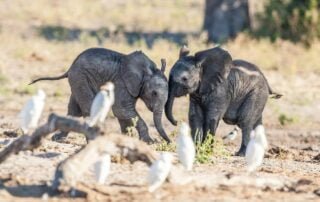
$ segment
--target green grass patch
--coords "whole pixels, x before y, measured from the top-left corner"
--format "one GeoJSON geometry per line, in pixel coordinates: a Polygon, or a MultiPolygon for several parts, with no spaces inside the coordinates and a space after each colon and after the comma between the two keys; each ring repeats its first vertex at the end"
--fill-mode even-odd
{"type": "MultiPolygon", "coordinates": [[[[154,145],[153,148],[157,151],[163,151],[172,152],[176,152],[176,150],[177,146],[175,141],[171,142],[173,143],[168,144],[166,141],[162,140],[161,142],[154,145]]],[[[169,137],[172,139],[170,140],[175,140],[177,135],[178,129],[174,130],[170,135],[169,133],[169,137]]]]}
{"type": "Polygon", "coordinates": [[[29,85],[25,85],[21,87],[16,90],[17,93],[21,94],[32,95],[36,93],[37,89],[35,86],[29,85]]]}
{"type": "Polygon", "coordinates": [[[227,150],[226,149],[221,138],[218,138],[211,134],[208,134],[206,138],[202,144],[198,140],[200,139],[198,135],[196,135],[196,140],[197,138],[196,145],[196,162],[200,163],[201,164],[214,163],[212,156],[213,157],[228,157],[230,156],[230,152],[227,150]]]}
{"type": "Polygon", "coordinates": [[[132,126],[128,127],[127,128],[127,135],[131,137],[139,137],[139,135],[137,129],[136,130],[137,123],[139,119],[139,117],[136,117],[131,119],[133,124],[132,126]]]}
{"type": "Polygon", "coordinates": [[[278,120],[279,122],[282,126],[293,124],[299,122],[299,118],[296,116],[289,115],[287,114],[282,113],[278,116],[278,120]]]}
{"type": "Polygon", "coordinates": [[[154,147],[156,151],[163,151],[172,152],[176,152],[176,144],[177,143],[173,142],[169,144],[165,141],[163,141],[160,143],[155,145],[155,147],[154,147]]]}

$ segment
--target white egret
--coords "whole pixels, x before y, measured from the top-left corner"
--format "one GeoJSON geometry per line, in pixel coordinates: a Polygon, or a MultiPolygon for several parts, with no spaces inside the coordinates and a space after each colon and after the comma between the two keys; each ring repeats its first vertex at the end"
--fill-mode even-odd
{"type": "Polygon", "coordinates": [[[153,192],[162,185],[168,176],[170,172],[172,166],[172,162],[173,158],[172,154],[171,154],[167,152],[163,152],[158,160],[153,163],[150,168],[149,173],[149,180],[148,178],[149,184],[149,192],[153,192]]]}
{"type": "Polygon", "coordinates": [[[252,172],[255,170],[262,164],[266,147],[266,138],[264,132],[264,128],[262,131],[263,126],[261,124],[262,128],[257,126],[256,129],[253,131],[251,131],[250,138],[250,140],[247,147],[246,152],[245,158],[247,163],[248,168],[248,172],[252,172]]]}
{"type": "Polygon", "coordinates": [[[91,106],[90,113],[90,117],[89,117],[87,122],[89,126],[93,126],[97,124],[99,121],[99,123],[103,123],[110,109],[114,102],[114,84],[110,82],[107,82],[106,84],[100,87],[100,91],[95,97],[91,106]]]}
{"type": "Polygon", "coordinates": [[[99,184],[103,184],[108,176],[110,172],[111,158],[109,154],[105,153],[100,156],[98,161],[94,163],[94,171],[96,180],[99,184]]]}
{"type": "Polygon", "coordinates": [[[268,143],[265,133],[265,129],[263,125],[259,125],[255,128],[256,140],[257,138],[259,143],[260,142],[263,146],[265,150],[268,148],[268,143]]]}
{"type": "Polygon", "coordinates": [[[192,170],[193,165],[195,157],[195,146],[190,134],[190,128],[188,124],[184,122],[182,122],[180,127],[177,141],[177,150],[179,161],[181,162],[185,169],[189,171],[192,170]]]}
{"type": "Polygon", "coordinates": [[[39,89],[36,95],[32,96],[32,98],[28,100],[21,111],[18,116],[20,120],[20,126],[24,133],[28,133],[29,130],[37,127],[38,123],[44,107],[45,103],[46,94],[43,90],[39,89]]]}
{"type": "Polygon", "coordinates": [[[222,138],[222,139],[226,140],[230,140],[231,141],[235,140],[238,135],[238,130],[239,130],[236,126],[230,133],[222,138]]]}

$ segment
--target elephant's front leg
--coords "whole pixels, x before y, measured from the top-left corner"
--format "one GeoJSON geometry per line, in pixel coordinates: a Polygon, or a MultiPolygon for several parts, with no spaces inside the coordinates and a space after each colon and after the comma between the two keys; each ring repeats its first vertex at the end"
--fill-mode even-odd
{"type": "Polygon", "coordinates": [[[215,135],[216,133],[217,128],[225,110],[224,106],[223,105],[219,106],[214,104],[215,103],[211,103],[204,111],[204,119],[205,119],[203,129],[205,133],[204,136],[204,141],[208,134],[215,135]]]}
{"type": "Polygon", "coordinates": [[[146,124],[142,118],[141,118],[137,112],[134,113],[136,113],[137,121],[133,120],[136,118],[126,119],[118,119],[121,128],[121,132],[125,134],[127,134],[130,127],[135,127],[138,132],[139,136],[139,139],[143,140],[145,142],[149,143],[153,143],[153,139],[149,136],[148,129],[147,125],[146,124]]]}
{"type": "Polygon", "coordinates": [[[116,89],[115,90],[115,100],[114,104],[112,108],[114,114],[118,119],[121,128],[121,132],[125,134],[126,133],[128,132],[128,128],[131,127],[135,126],[139,134],[139,138],[144,141],[147,142],[151,142],[153,141],[148,132],[148,128],[146,124],[137,112],[135,108],[136,103],[137,99],[131,96],[127,91],[125,87],[118,83],[118,85],[115,85],[116,89]],[[137,118],[136,124],[134,123],[134,119],[137,118]]]}
{"type": "Polygon", "coordinates": [[[204,120],[203,115],[203,111],[197,101],[190,96],[189,113],[189,123],[191,130],[191,134],[194,141],[195,142],[202,142],[203,140],[203,126],[204,120]]]}

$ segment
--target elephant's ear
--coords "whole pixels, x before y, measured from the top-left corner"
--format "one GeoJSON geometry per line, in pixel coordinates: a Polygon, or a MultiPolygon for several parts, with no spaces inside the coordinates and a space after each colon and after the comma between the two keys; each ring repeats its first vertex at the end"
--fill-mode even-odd
{"type": "Polygon", "coordinates": [[[226,51],[220,48],[221,47],[217,47],[215,48],[210,49],[203,51],[198,52],[195,54],[195,58],[196,66],[201,68],[201,82],[199,91],[202,94],[208,93],[226,80],[229,74],[230,70],[232,66],[232,58],[230,54],[226,51]]]}
{"type": "Polygon", "coordinates": [[[120,70],[121,74],[121,77],[129,93],[134,97],[138,97],[142,88],[145,77],[149,75],[152,75],[152,69],[151,71],[152,62],[147,56],[140,51],[136,51],[124,57],[124,58],[122,62],[120,70]]]}

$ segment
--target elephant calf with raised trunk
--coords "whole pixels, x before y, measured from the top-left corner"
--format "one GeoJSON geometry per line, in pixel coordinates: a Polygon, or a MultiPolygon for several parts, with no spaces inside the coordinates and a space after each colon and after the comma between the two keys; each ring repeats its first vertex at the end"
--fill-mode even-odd
{"type": "Polygon", "coordinates": [[[176,122],[172,114],[172,108],[175,97],[179,97],[190,93],[189,120],[194,141],[197,135],[199,135],[200,141],[204,141],[208,132],[214,135],[218,126],[219,121],[223,119],[225,123],[239,126],[242,131],[242,140],[240,148],[236,155],[244,156],[249,139],[250,133],[256,126],[262,124],[262,114],[268,98],[270,94],[274,94],[275,99],[281,97],[281,95],[273,92],[270,87],[263,73],[254,65],[242,60],[232,60],[231,55],[226,51],[218,47],[207,50],[198,52],[193,56],[188,56],[189,52],[186,48],[182,48],[180,52],[180,57],[171,70],[169,78],[169,96],[165,107],[166,111],[166,116],[175,126],[176,122]]]}
{"type": "MultiPolygon", "coordinates": [[[[135,107],[138,97],[142,99],[149,110],[153,112],[153,118],[155,126],[160,135],[168,142],[170,141],[163,128],[161,120],[164,107],[167,100],[168,92],[168,86],[166,77],[164,76],[165,62],[163,59],[161,70],[157,69],[155,63],[150,60],[143,52],[137,51],[127,55],[110,50],[101,48],[93,48],[84,51],[77,57],[67,72],[61,76],[57,77],[45,77],[34,80],[31,84],[41,80],[56,80],[64,78],[68,78],[71,89],[71,94],[68,107],[68,115],[75,116],[89,116],[91,105],[96,94],[98,93],[100,86],[109,81],[113,82],[115,86],[115,101],[112,109],[120,124],[122,133],[127,133],[127,128],[133,126],[132,118],[138,117],[136,128],[139,134],[140,139],[146,142],[154,142],[148,133],[148,127],[136,110],[135,107]]],[[[66,132],[54,135],[52,139],[59,139],[66,136],[66,132]]]]}

